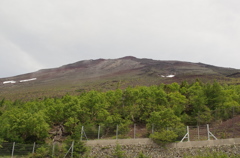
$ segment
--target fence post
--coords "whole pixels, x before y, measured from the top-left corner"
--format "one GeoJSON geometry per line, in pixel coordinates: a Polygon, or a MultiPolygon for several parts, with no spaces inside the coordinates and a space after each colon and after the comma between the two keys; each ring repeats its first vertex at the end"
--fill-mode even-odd
{"type": "Polygon", "coordinates": [[[99,124],[98,133],[98,139],[100,139],[100,126],[99,124]]]}
{"type": "Polygon", "coordinates": [[[73,158],[74,145],[74,140],[72,143],[71,154],[71,158],[73,158]]]}
{"type": "Polygon", "coordinates": [[[73,141],[72,144],[67,152],[64,157],[65,158],[68,154],[70,151],[71,151],[71,158],[73,155],[72,156],[73,153],[73,141]],[[71,149],[72,149],[72,150],[71,150],[71,149]]]}
{"type": "Polygon", "coordinates": [[[34,141],[33,147],[32,154],[34,154],[35,150],[36,143],[34,141]]]}
{"type": "Polygon", "coordinates": [[[84,128],[84,126],[82,126],[81,132],[80,141],[82,141],[83,132],[84,128]]]}
{"type": "Polygon", "coordinates": [[[55,147],[55,142],[53,142],[53,146],[52,153],[52,157],[54,157],[55,147]]]}
{"type": "Polygon", "coordinates": [[[13,158],[14,155],[15,143],[14,141],[13,145],[11,158],[13,158]]]}
{"type": "Polygon", "coordinates": [[[210,136],[211,136],[216,140],[218,139],[210,132],[209,128],[209,124],[207,124],[207,130],[208,136],[208,140],[210,140],[210,136]]]}
{"type": "Polygon", "coordinates": [[[137,137],[135,136],[136,134],[136,124],[134,124],[134,139],[137,137]]]}
{"type": "Polygon", "coordinates": [[[182,143],[184,139],[188,138],[188,141],[190,141],[189,128],[189,126],[187,126],[187,132],[183,138],[182,139],[181,141],[182,143]]]}
{"type": "Polygon", "coordinates": [[[152,135],[154,132],[154,124],[152,124],[152,135]]]}
{"type": "Polygon", "coordinates": [[[207,128],[208,136],[208,140],[210,140],[209,129],[209,127],[207,123],[207,128]]]}
{"type": "Polygon", "coordinates": [[[117,124],[116,135],[116,139],[118,139],[118,126],[117,124]]]}
{"type": "Polygon", "coordinates": [[[210,136],[209,129],[209,125],[207,123],[207,128],[208,140],[210,140],[210,136]]]}
{"type": "Polygon", "coordinates": [[[198,141],[200,138],[200,131],[199,126],[197,126],[198,132],[198,141]]]}
{"type": "Polygon", "coordinates": [[[233,105],[232,110],[232,130],[233,128],[232,132],[233,134],[232,135],[234,139],[235,126],[234,125],[234,118],[233,120],[234,116],[235,110],[233,105]]]}

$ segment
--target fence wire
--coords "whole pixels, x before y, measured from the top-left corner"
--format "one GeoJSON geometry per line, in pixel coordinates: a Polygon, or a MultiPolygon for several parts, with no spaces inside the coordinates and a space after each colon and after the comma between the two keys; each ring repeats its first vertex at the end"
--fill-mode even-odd
{"type": "Polygon", "coordinates": [[[2,143],[1,145],[2,147],[0,149],[0,156],[8,156],[17,155],[21,156],[28,155],[28,154],[33,152],[34,144],[28,144],[12,143],[2,143]]]}
{"type": "Polygon", "coordinates": [[[211,121],[210,125],[210,129],[215,136],[219,139],[236,138],[240,138],[240,109],[237,107],[233,107],[231,108],[223,109],[219,109],[212,112],[213,119],[211,121]]]}
{"type": "Polygon", "coordinates": [[[134,138],[148,138],[149,134],[150,132],[151,134],[151,130],[146,129],[146,127],[145,125],[133,124],[126,127],[124,127],[120,125],[110,126],[112,127],[104,126],[84,126],[82,127],[81,136],[81,140],[86,140],[103,139],[127,139],[134,138]]]}
{"type": "MultiPolygon", "coordinates": [[[[203,120],[196,119],[200,122],[196,122],[197,125],[193,125],[186,127],[182,129],[173,129],[167,128],[167,130],[172,130],[178,132],[179,136],[178,141],[182,140],[186,134],[188,130],[189,141],[199,141],[213,139],[216,137],[217,139],[240,138],[240,109],[235,107],[236,108],[220,109],[211,112],[211,117],[207,123],[203,124],[203,120]],[[209,124],[209,130],[207,128],[207,124],[209,124]],[[213,135],[213,136],[209,135],[209,131],[213,135]]],[[[126,139],[149,138],[149,134],[159,131],[160,127],[157,127],[152,124],[152,127],[146,127],[146,125],[140,124],[131,124],[127,126],[119,124],[121,125],[96,125],[98,126],[92,125],[83,126],[79,134],[81,136],[80,140],[84,141],[100,139],[126,139]]],[[[0,153],[0,158],[5,156],[10,157],[13,155],[19,157],[23,157],[29,154],[34,153],[40,148],[48,148],[49,155],[53,157],[60,154],[63,158],[66,153],[66,157],[70,157],[72,151],[70,150],[72,144],[68,144],[67,149],[60,149],[59,145],[55,142],[55,143],[49,145],[37,144],[28,144],[12,143],[14,142],[8,143],[5,142],[1,144],[0,153]]],[[[188,142],[188,139],[183,140],[188,142]]]]}

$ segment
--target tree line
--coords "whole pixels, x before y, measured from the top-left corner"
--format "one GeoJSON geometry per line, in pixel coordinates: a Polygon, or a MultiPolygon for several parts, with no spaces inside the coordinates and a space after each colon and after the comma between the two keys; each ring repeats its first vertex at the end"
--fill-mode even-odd
{"type": "Polygon", "coordinates": [[[56,125],[63,126],[66,134],[73,139],[79,138],[79,132],[82,126],[91,126],[102,125],[108,128],[108,130],[113,129],[118,125],[120,130],[127,132],[130,124],[137,123],[144,124],[148,129],[154,124],[156,132],[149,137],[156,139],[167,141],[176,139],[179,135],[179,130],[186,125],[204,124],[216,121],[213,112],[220,109],[224,109],[218,114],[218,120],[225,120],[230,118],[231,114],[227,110],[234,107],[236,112],[240,112],[240,85],[233,85],[221,84],[216,81],[213,83],[203,83],[198,80],[190,85],[188,82],[155,85],[148,87],[144,86],[130,87],[123,89],[118,89],[105,92],[91,90],[93,91],[84,92],[79,95],[68,95],[58,98],[45,98],[41,100],[23,101],[18,100],[14,101],[5,100],[5,99],[0,100],[0,141],[19,142],[24,143],[43,142],[50,137],[49,130],[56,125]]]}

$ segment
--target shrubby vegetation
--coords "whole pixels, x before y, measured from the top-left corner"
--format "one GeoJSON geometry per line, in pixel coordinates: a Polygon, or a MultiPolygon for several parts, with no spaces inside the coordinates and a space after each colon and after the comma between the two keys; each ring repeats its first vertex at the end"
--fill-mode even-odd
{"type": "Polygon", "coordinates": [[[64,127],[66,133],[73,139],[79,139],[79,132],[82,126],[95,126],[99,125],[104,126],[110,130],[114,130],[117,124],[120,130],[127,132],[131,123],[140,123],[145,125],[149,128],[154,124],[155,133],[149,136],[157,140],[168,142],[176,140],[180,133],[183,126],[188,125],[205,124],[213,121],[214,111],[224,109],[217,115],[219,120],[226,120],[232,116],[226,111],[234,106],[235,112],[239,112],[240,102],[240,85],[221,85],[217,82],[210,84],[205,84],[198,81],[191,84],[184,82],[180,84],[176,83],[168,84],[164,84],[147,87],[143,86],[135,87],[129,87],[125,89],[119,89],[112,91],[103,92],[95,91],[84,92],[77,96],[66,95],[60,98],[45,98],[41,100],[35,100],[26,102],[18,101],[12,102],[4,99],[0,101],[0,140],[25,143],[36,142],[44,142],[49,136],[48,131],[55,125],[60,125],[64,127]]]}

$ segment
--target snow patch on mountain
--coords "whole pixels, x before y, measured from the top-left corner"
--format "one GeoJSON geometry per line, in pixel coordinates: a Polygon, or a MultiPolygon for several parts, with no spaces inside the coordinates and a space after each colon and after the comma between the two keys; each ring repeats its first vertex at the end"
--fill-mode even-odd
{"type": "Polygon", "coordinates": [[[167,75],[166,77],[173,78],[171,77],[175,77],[175,75],[167,75]]]}
{"type": "Polygon", "coordinates": [[[171,78],[176,76],[174,75],[165,75],[167,76],[161,75],[161,77],[166,77],[171,78]]]}
{"type": "Polygon", "coordinates": [[[3,84],[7,84],[12,83],[12,84],[17,82],[15,81],[4,81],[3,84]]]}
{"type": "Polygon", "coordinates": [[[32,78],[30,79],[21,80],[18,82],[27,82],[32,81],[38,79],[36,78],[32,78]]]}

